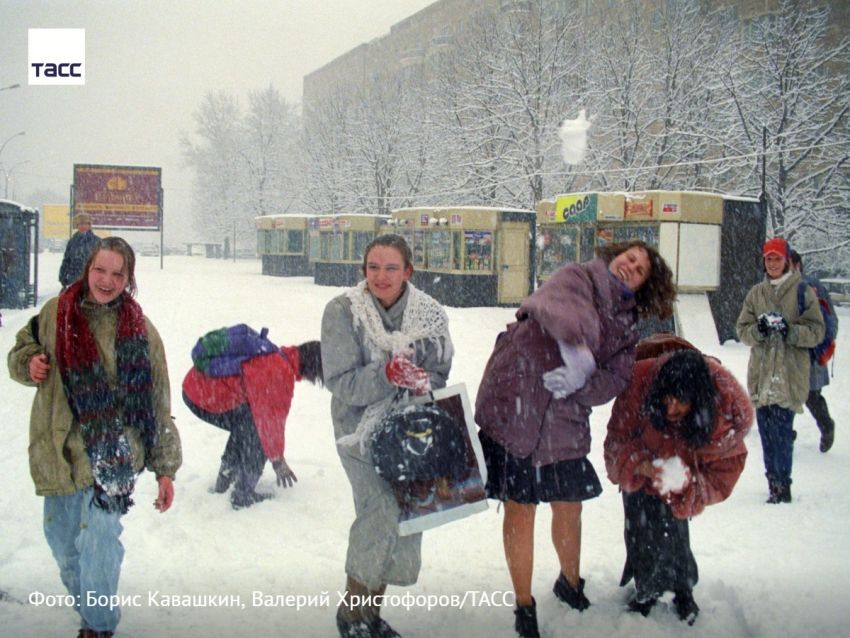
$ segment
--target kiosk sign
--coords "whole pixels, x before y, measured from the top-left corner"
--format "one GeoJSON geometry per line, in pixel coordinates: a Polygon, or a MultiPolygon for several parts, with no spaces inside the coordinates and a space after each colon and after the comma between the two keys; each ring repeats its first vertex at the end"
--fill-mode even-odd
{"type": "Polygon", "coordinates": [[[160,230],[161,210],[161,169],[157,167],[134,167],[76,164],[74,168],[73,203],[74,214],[82,212],[89,213],[92,217],[92,226],[99,227],[156,230],[160,230]]]}

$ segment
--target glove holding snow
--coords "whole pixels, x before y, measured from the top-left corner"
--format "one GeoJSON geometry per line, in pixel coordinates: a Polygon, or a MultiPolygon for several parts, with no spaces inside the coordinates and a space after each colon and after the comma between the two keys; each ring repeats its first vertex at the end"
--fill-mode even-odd
{"type": "Polygon", "coordinates": [[[551,392],[556,399],[565,398],[582,387],[595,370],[596,364],[592,353],[588,347],[583,345],[574,346],[558,340],[559,348],[564,365],[549,371],[543,374],[544,387],[551,392]]]}
{"type": "Polygon", "coordinates": [[[691,482],[691,473],[689,468],[682,461],[677,455],[668,459],[656,459],[652,462],[653,470],[652,487],[662,496],[681,493],[691,482]]]}
{"type": "Polygon", "coordinates": [[[415,394],[420,395],[425,394],[431,390],[430,376],[428,372],[412,363],[408,357],[401,353],[397,353],[392,358],[385,366],[386,375],[389,382],[395,385],[412,390],[415,394]]]}
{"type": "Polygon", "coordinates": [[[780,334],[784,340],[787,336],[789,328],[787,321],[783,315],[775,311],[763,313],[758,317],[757,327],[760,333],[766,337],[772,334],[780,334]]]}

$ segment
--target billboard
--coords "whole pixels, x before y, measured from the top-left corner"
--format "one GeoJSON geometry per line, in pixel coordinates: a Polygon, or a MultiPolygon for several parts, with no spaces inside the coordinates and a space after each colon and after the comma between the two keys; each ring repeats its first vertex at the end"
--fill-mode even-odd
{"type": "Polygon", "coordinates": [[[157,167],[136,167],[74,164],[73,198],[73,213],[86,212],[92,216],[92,226],[97,227],[104,227],[146,230],[160,230],[161,194],[161,169],[157,167]]]}

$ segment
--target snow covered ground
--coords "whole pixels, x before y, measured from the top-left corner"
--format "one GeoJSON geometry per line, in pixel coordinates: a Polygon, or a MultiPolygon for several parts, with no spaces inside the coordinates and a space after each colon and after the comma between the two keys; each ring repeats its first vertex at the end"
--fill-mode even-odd
{"type": "MultiPolygon", "coordinates": [[[[139,300],[165,340],[171,376],[173,411],[183,440],[184,464],[177,478],[175,506],[163,516],[154,510],[155,480],[146,473],[137,484],[136,505],[124,519],[126,553],[119,592],[129,600],[117,636],[333,636],[337,592],[342,586],[347,535],[353,512],[349,487],[335,452],[327,390],[299,383],[288,422],[286,456],[300,480],[293,489],[278,489],[268,465],[259,487],[277,497],[246,510],[233,512],[227,497],[210,493],[227,436],[194,418],[180,399],[180,387],[196,338],[211,329],[239,322],[270,327],[270,338],[282,345],[318,338],[323,305],[341,289],[313,285],[311,279],[262,277],[258,261],[227,262],[194,257],[168,257],[162,271],[157,257],[140,257],[138,266],[139,300]],[[168,605],[206,601],[231,601],[231,606],[168,605]],[[291,606],[265,606],[275,596],[290,597],[291,606]],[[296,609],[297,596],[310,603],[296,609]]],[[[798,416],[792,505],[769,506],[756,427],[747,438],[751,456],[732,498],[691,521],[692,545],[701,573],[695,596],[703,612],[691,629],[677,619],[668,600],[646,617],[623,612],[626,591],[617,587],[624,559],[622,503],[616,488],[606,481],[601,450],[610,404],[594,410],[592,461],[603,480],[604,494],[584,506],[582,569],[592,607],[581,615],[556,601],[550,591],[559,569],[549,538],[549,513],[544,506],[538,513],[534,588],[544,637],[598,636],[631,638],[681,636],[720,638],[850,636],[850,543],[850,432],[850,372],[850,311],[839,309],[841,323],[835,377],[825,393],[837,425],[837,442],[828,454],[818,453],[819,434],[809,413],[798,416]]],[[[493,503],[486,512],[425,533],[420,582],[407,589],[390,587],[388,594],[409,595],[383,614],[406,638],[448,636],[493,638],[514,636],[509,580],[501,548],[501,514],[493,503]],[[467,597],[463,609],[446,604],[467,597]]],[[[4,432],[0,465],[5,484],[0,496],[0,610],[0,634],[10,636],[69,637],[76,635],[77,618],[71,609],[33,602],[65,593],[41,530],[42,499],[35,496],[27,466],[28,420],[33,391],[10,381],[7,374],[0,375],[0,421],[4,432]]],[[[449,383],[465,382],[472,400],[496,335],[513,316],[511,308],[448,309],[457,354],[449,383]]],[[[731,341],[721,347],[703,320],[685,314],[685,335],[744,379],[749,349],[731,341]]],[[[59,254],[40,255],[40,301],[58,293],[59,254]]],[[[6,355],[16,334],[35,310],[3,310],[0,349],[6,355]]]]}

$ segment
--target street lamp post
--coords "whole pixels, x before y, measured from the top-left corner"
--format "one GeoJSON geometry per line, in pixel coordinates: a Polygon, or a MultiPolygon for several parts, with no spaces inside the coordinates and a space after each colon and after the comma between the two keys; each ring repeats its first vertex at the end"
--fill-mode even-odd
{"type": "Polygon", "coordinates": [[[4,141],[2,145],[0,145],[0,156],[2,156],[2,153],[8,143],[13,139],[20,136],[24,136],[25,135],[25,131],[21,131],[13,135],[4,141]]]}
{"type": "Polygon", "coordinates": [[[4,180],[4,198],[8,199],[9,191],[9,182],[11,178],[12,174],[17,166],[24,164],[29,163],[30,160],[23,160],[11,166],[11,168],[7,171],[2,168],[2,164],[0,164],[0,170],[3,170],[4,180]]]}

